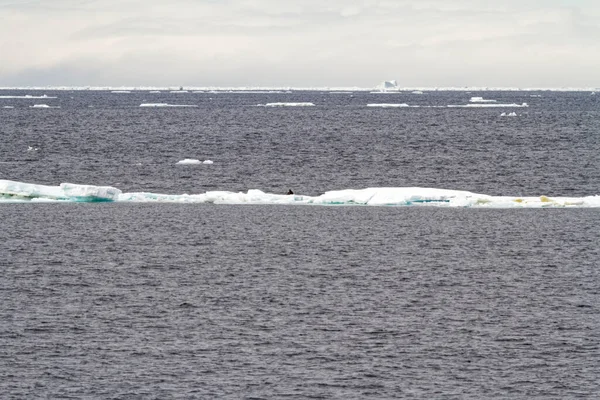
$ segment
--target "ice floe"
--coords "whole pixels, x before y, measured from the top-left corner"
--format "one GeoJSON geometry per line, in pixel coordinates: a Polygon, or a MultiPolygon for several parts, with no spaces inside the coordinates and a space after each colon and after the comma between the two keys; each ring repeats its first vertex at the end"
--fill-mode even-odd
{"type": "Polygon", "coordinates": [[[61,108],[58,106],[50,106],[46,104],[36,104],[29,107],[30,108],[41,108],[45,109],[54,108],[61,108]]]}
{"type": "Polygon", "coordinates": [[[514,103],[510,104],[490,103],[470,103],[472,104],[460,105],[449,105],[446,107],[455,108],[522,108],[529,107],[528,103],[516,104],[514,103]]]}
{"type": "Polygon", "coordinates": [[[500,116],[515,117],[518,115],[516,114],[518,113],[514,112],[507,113],[504,112],[500,114],[500,116]]]}
{"type": "Polygon", "coordinates": [[[213,191],[192,195],[187,194],[175,195],[143,192],[125,193],[115,187],[105,186],[81,185],[66,183],[55,186],[48,186],[0,179],[0,202],[47,201],[90,202],[104,201],[119,202],[154,202],[187,203],[248,204],[329,205],[396,206],[470,207],[485,208],[600,208],[600,196],[572,197],[549,197],[544,195],[532,197],[492,196],[457,190],[414,187],[391,187],[341,190],[329,191],[317,196],[274,194],[255,189],[245,192],[213,191]]]}
{"type": "Polygon", "coordinates": [[[200,160],[196,159],[184,159],[179,161],[175,164],[180,165],[197,165],[202,163],[200,160]]]}
{"type": "Polygon", "coordinates": [[[273,103],[267,103],[263,105],[259,105],[257,106],[270,107],[311,107],[315,106],[315,104],[310,102],[277,102],[273,103]]]}
{"type": "Polygon", "coordinates": [[[396,104],[392,103],[371,103],[366,105],[369,107],[390,108],[401,108],[410,107],[408,104],[404,103],[400,103],[396,104]]]}
{"type": "Polygon", "coordinates": [[[157,107],[197,107],[197,105],[189,105],[179,104],[159,103],[143,103],[139,105],[141,106],[139,107],[150,107],[148,108],[157,107]]]}
{"type": "Polygon", "coordinates": [[[485,99],[482,97],[471,97],[470,102],[475,103],[495,103],[496,101],[497,100],[489,99],[485,99]]]}
{"type": "Polygon", "coordinates": [[[128,94],[132,92],[128,90],[114,90],[112,91],[111,92],[111,93],[120,94],[128,94]]]}
{"type": "Polygon", "coordinates": [[[0,99],[55,99],[58,97],[54,96],[50,96],[44,95],[39,96],[27,95],[2,95],[1,97],[0,95],[0,99]]]}

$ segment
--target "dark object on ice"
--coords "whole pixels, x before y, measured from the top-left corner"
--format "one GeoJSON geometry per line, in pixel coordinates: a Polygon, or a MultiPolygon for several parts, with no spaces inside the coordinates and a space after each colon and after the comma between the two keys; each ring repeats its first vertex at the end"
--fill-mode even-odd
{"type": "Polygon", "coordinates": [[[287,195],[293,195],[294,193],[290,188],[287,193],[287,195]]]}

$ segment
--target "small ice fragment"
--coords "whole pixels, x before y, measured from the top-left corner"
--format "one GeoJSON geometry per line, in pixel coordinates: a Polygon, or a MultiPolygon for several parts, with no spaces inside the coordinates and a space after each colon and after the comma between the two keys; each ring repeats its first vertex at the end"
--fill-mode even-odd
{"type": "Polygon", "coordinates": [[[213,164],[213,161],[211,160],[205,160],[204,159],[203,164],[213,164]]]}

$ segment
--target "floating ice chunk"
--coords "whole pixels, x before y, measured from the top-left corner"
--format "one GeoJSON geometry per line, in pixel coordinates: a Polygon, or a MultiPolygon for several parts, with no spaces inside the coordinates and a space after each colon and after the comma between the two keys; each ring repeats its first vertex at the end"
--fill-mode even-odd
{"type": "Polygon", "coordinates": [[[59,200],[77,202],[112,201],[117,200],[122,191],[113,187],[103,186],[81,185],[67,183],[63,183],[59,186],[50,186],[33,184],[6,180],[0,180],[0,198],[19,199],[27,199],[31,200],[40,198],[48,200],[59,200]]]}
{"type": "Polygon", "coordinates": [[[259,106],[270,107],[310,107],[315,106],[315,104],[310,102],[279,102],[275,103],[268,103],[263,105],[259,105],[259,106]]]}
{"type": "Polygon", "coordinates": [[[517,115],[517,113],[516,112],[512,112],[507,114],[508,113],[503,112],[500,116],[516,117],[517,115]]]}
{"type": "Polygon", "coordinates": [[[333,91],[329,92],[329,94],[353,94],[353,92],[349,91],[333,91]]]}
{"type": "Polygon", "coordinates": [[[170,91],[170,93],[177,94],[190,93],[186,90],[174,90],[170,91]]]}
{"type": "Polygon", "coordinates": [[[485,99],[482,97],[471,97],[470,102],[475,103],[493,103],[497,101],[495,100],[489,99],[485,99]]]}
{"type": "Polygon", "coordinates": [[[371,103],[366,105],[368,106],[366,107],[371,107],[390,108],[399,108],[410,107],[408,104],[404,103],[397,104],[389,103],[371,103]]]}
{"type": "Polygon", "coordinates": [[[132,92],[128,90],[114,90],[112,91],[111,92],[111,93],[120,94],[128,94],[132,92]]]}
{"type": "Polygon", "coordinates": [[[419,90],[415,91],[413,91],[412,94],[424,94],[424,92],[419,90]]]}
{"type": "Polygon", "coordinates": [[[526,103],[518,104],[505,104],[489,103],[485,103],[481,104],[477,103],[476,104],[456,105],[449,105],[446,107],[455,108],[503,108],[501,107],[508,108],[515,108],[528,107],[530,106],[526,103]]]}
{"type": "Polygon", "coordinates": [[[530,95],[530,97],[535,98],[540,98],[543,96],[539,95],[533,94],[535,95],[530,95]]]}
{"type": "Polygon", "coordinates": [[[156,93],[161,93],[161,91],[155,90],[151,91],[149,91],[149,93],[158,94],[156,93]]]}
{"type": "Polygon", "coordinates": [[[140,103],[140,107],[197,107],[197,105],[183,105],[163,103],[142,103],[141,105],[140,103]]]}
{"type": "Polygon", "coordinates": [[[32,146],[28,146],[28,147],[27,151],[29,152],[33,151],[37,151],[40,149],[32,146]]]}
{"type": "Polygon", "coordinates": [[[0,96],[0,99],[55,99],[58,98],[54,96],[40,95],[42,96],[24,95],[2,95],[4,96],[0,96]]]}
{"type": "Polygon", "coordinates": [[[206,164],[213,164],[213,161],[211,160],[205,160],[201,163],[206,164]]]}
{"type": "Polygon", "coordinates": [[[58,106],[50,106],[46,104],[36,104],[29,107],[32,108],[47,108],[45,109],[52,108],[61,108],[58,106]]]}
{"type": "Polygon", "coordinates": [[[1,108],[8,109],[12,109],[15,107],[13,106],[4,106],[1,108]]]}
{"type": "Polygon", "coordinates": [[[185,160],[181,160],[176,163],[178,165],[195,165],[203,163],[200,160],[196,159],[183,159],[185,160]]]}

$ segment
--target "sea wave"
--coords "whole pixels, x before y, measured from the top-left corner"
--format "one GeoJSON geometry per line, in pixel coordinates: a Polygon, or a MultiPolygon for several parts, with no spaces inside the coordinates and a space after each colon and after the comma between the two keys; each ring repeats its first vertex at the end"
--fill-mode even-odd
{"type": "Polygon", "coordinates": [[[317,196],[294,195],[268,193],[255,189],[246,192],[212,191],[200,194],[184,194],[178,195],[141,192],[124,193],[119,189],[109,186],[100,186],[63,183],[57,186],[51,186],[6,180],[0,180],[0,203],[13,202],[141,202],[239,204],[331,205],[400,206],[474,207],[479,208],[562,208],[566,207],[585,208],[600,208],[600,195],[581,197],[549,197],[544,195],[531,197],[495,196],[456,190],[414,187],[386,187],[329,191],[317,196]]]}

